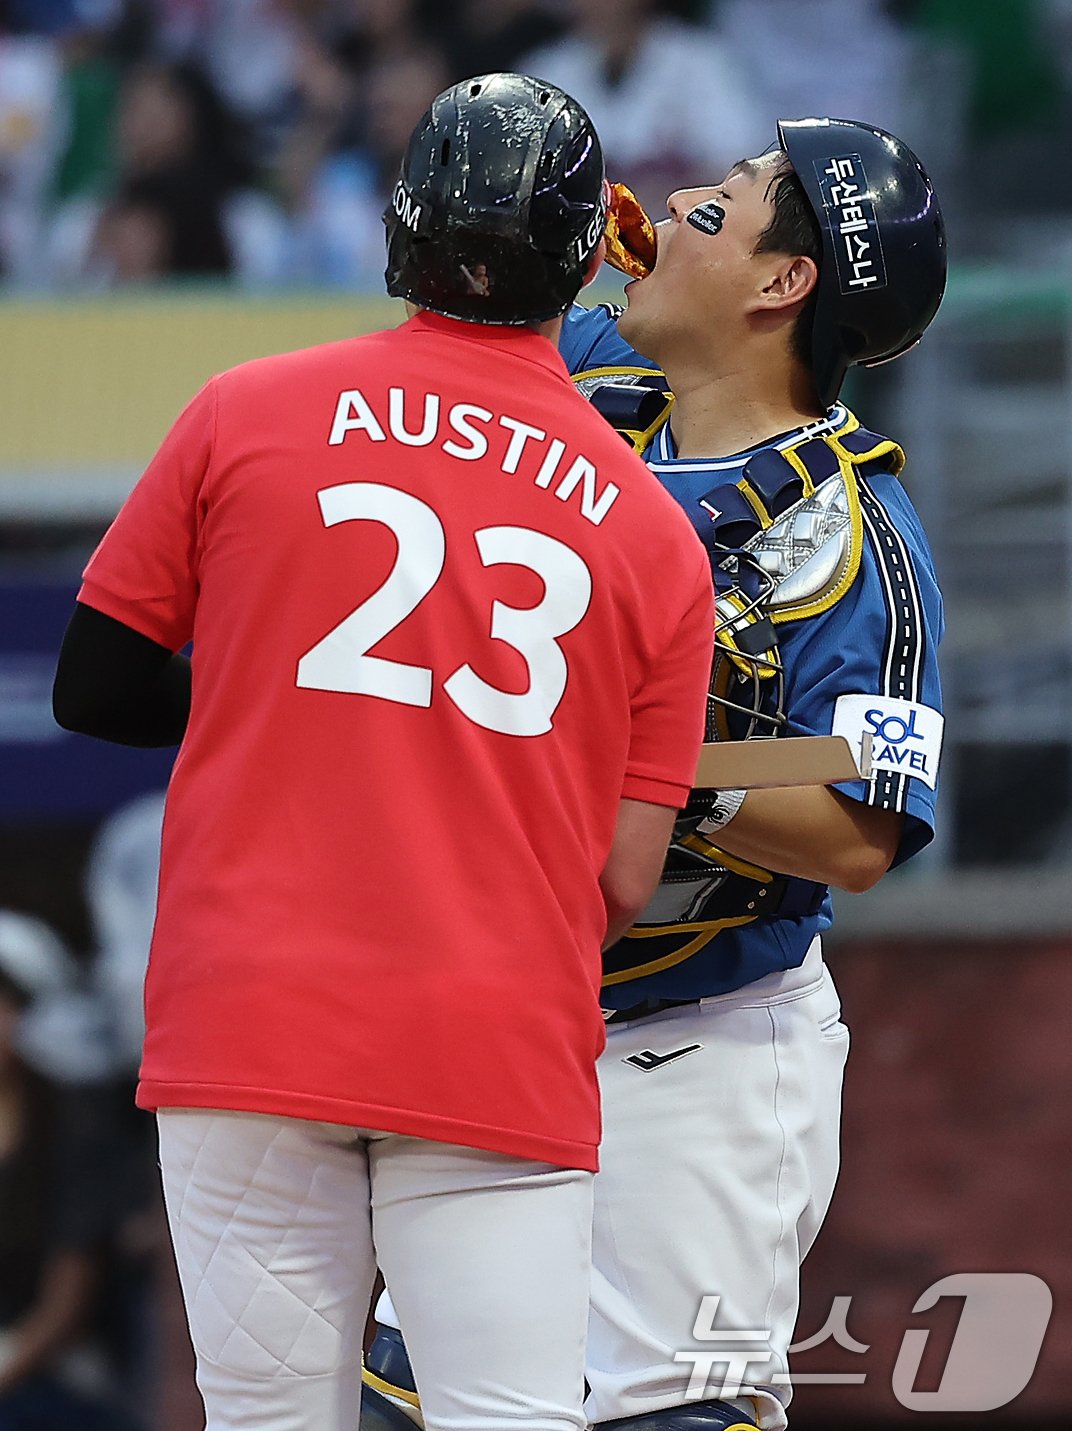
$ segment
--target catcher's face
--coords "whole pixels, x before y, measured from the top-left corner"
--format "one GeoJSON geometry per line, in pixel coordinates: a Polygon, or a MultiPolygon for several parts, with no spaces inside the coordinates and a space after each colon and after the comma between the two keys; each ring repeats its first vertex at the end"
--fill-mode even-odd
{"type": "Polygon", "coordinates": [[[667,199],[668,219],[657,225],[657,263],[652,275],[626,285],[628,306],[619,323],[622,334],[635,348],[658,361],[670,346],[677,355],[695,348],[697,356],[710,356],[712,344],[739,343],[780,259],[777,255],[755,253],[758,241],[773,216],[772,177],[783,156],[777,152],[735,164],[718,187],[677,190],[667,199]]]}

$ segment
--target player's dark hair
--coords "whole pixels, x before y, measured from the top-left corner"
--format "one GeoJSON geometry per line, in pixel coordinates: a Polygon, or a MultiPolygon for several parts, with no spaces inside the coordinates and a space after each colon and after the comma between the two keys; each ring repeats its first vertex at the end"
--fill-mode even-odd
{"type": "MultiPolygon", "coordinates": [[[[787,157],[782,157],[768,185],[768,193],[773,192],[773,213],[770,221],[759,237],[755,250],[757,254],[770,252],[810,257],[822,271],[823,249],[821,231],[803,186],[787,157]]],[[[792,356],[810,368],[813,320],[820,286],[817,282],[801,309],[790,338],[792,356]]]]}

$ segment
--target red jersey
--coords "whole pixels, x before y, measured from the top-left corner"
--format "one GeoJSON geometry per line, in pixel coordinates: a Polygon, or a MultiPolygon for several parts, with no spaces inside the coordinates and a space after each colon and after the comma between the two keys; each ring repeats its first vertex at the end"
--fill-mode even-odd
{"type": "Polygon", "coordinates": [[[193,639],[192,710],[168,791],[157,916],[146,987],[147,1031],[138,1098],[142,1107],[201,1106],[295,1116],[436,1139],[582,1168],[595,1168],[600,1125],[594,1063],[604,1044],[598,992],[605,914],[598,879],[609,850],[620,796],[676,807],[686,800],[701,738],[711,648],[712,596],[708,560],[686,517],[635,455],[575,391],[554,345],[528,329],[487,329],[423,314],[395,330],[245,364],[212,380],[184,411],[90,562],[79,599],[175,651],[193,639]]]}

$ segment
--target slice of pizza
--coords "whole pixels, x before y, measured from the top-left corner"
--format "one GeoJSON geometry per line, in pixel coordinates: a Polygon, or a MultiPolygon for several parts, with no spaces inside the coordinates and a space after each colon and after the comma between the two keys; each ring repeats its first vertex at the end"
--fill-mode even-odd
{"type": "Polygon", "coordinates": [[[654,226],[632,191],[622,183],[612,183],[610,187],[610,197],[605,234],[607,262],[632,278],[644,278],[654,269],[656,258],[656,240],[654,226]]]}

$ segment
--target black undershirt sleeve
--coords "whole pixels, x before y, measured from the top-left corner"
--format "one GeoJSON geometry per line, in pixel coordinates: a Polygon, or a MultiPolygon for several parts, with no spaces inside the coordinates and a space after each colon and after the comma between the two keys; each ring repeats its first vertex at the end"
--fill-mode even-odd
{"type": "Polygon", "coordinates": [[[143,747],[165,747],[181,743],[190,711],[191,661],[90,606],[78,602],[64,637],[53,688],[53,713],[58,724],[68,730],[127,745],[143,747]]]}

